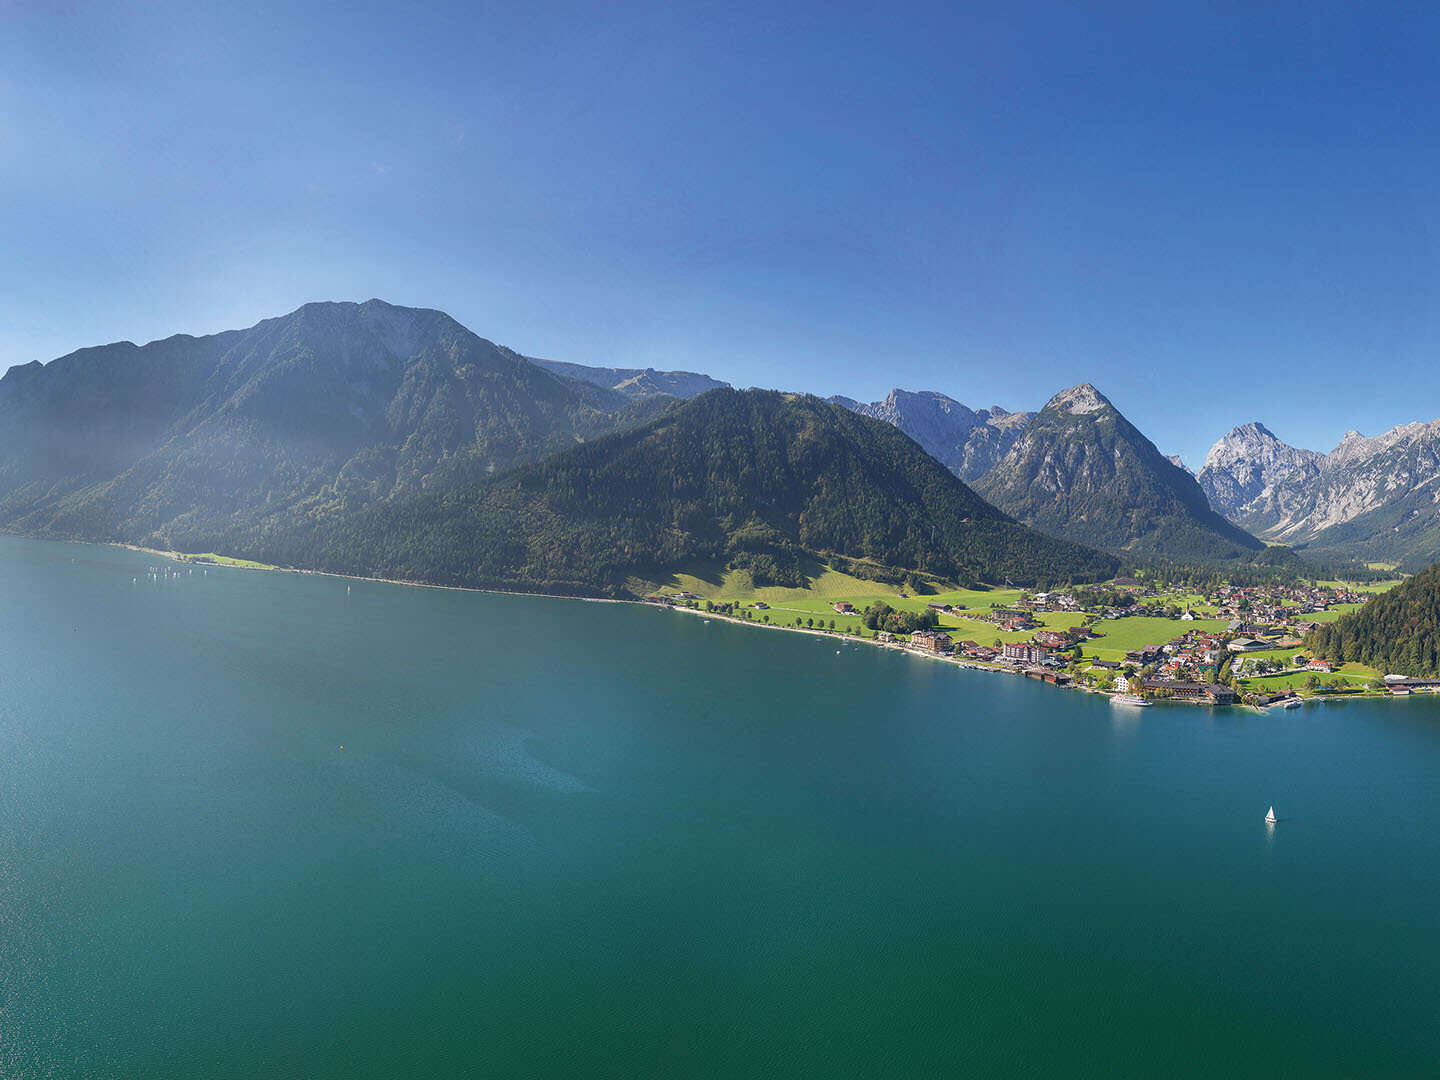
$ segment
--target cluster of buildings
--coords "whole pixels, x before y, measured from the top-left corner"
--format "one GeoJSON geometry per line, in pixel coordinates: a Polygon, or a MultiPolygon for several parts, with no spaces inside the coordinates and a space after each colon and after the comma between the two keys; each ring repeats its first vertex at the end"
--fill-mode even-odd
{"type": "Polygon", "coordinates": [[[1195,701],[1218,705],[1236,704],[1239,699],[1237,692],[1230,687],[1220,684],[1153,676],[1137,676],[1128,679],[1123,676],[1116,680],[1116,688],[1122,693],[1146,693],[1167,698],[1195,701]]]}
{"type": "Polygon", "coordinates": [[[1146,646],[1125,652],[1125,663],[1140,668],[1156,665],[1154,676],[1161,679],[1176,679],[1192,673],[1198,674],[1203,668],[1217,668],[1224,661],[1229,650],[1224,635],[1191,629],[1164,644],[1146,646]]]}
{"type": "Polygon", "coordinates": [[[1078,612],[1084,609],[1071,594],[1039,592],[1026,596],[1017,601],[1016,607],[1026,610],[1037,612],[1078,612]]]}
{"type": "Polygon", "coordinates": [[[1242,633],[1262,627],[1286,626],[1302,632],[1317,625],[1303,616],[1325,611],[1335,604],[1363,604],[1370,598],[1368,594],[1344,588],[1302,584],[1286,585],[1273,584],[1258,586],[1219,586],[1210,597],[1217,608],[1217,618],[1230,619],[1233,624],[1249,628],[1242,633]]]}
{"type": "MultiPolygon", "coordinates": [[[[1333,673],[1336,669],[1336,665],[1330,661],[1311,657],[1304,654],[1296,654],[1290,658],[1288,666],[1290,670],[1311,672],[1321,674],[1333,673]]],[[[1235,672],[1240,675],[1257,674],[1256,668],[1259,664],[1261,674],[1265,671],[1269,661],[1263,660],[1240,660],[1235,663],[1235,672]]],[[[1287,665],[1276,661],[1274,670],[1283,670],[1287,665]]]]}
{"type": "MultiPolygon", "coordinates": [[[[1121,692],[1230,705],[1239,699],[1233,688],[1209,681],[1227,658],[1234,656],[1237,675],[1257,666],[1263,672],[1273,661],[1244,660],[1247,653],[1299,645],[1298,637],[1319,624],[1305,617],[1338,604],[1362,604],[1370,597],[1344,588],[1298,585],[1222,586],[1212,591],[1203,618],[1212,604],[1227,625],[1224,631],[1212,632],[1192,628],[1164,643],[1127,650],[1122,661],[1091,659],[1090,668],[1115,672],[1114,687],[1121,692]]],[[[1006,633],[1031,632],[1029,640],[984,645],[972,640],[957,640],[940,628],[915,630],[907,641],[883,630],[874,635],[880,643],[905,644],[914,651],[993,665],[1060,685],[1070,682],[1069,666],[1076,643],[1104,636],[1088,625],[1100,619],[1141,615],[1160,616],[1194,624],[1196,615],[1161,596],[1151,603],[1140,598],[1156,596],[1153,589],[1137,581],[1116,581],[1120,605],[1112,608],[1113,594],[1104,594],[1104,610],[1089,609],[1068,592],[1040,592],[1019,597],[1012,606],[996,606],[964,617],[988,621],[1006,633]],[[1062,629],[1046,627],[1037,616],[1043,612],[1084,613],[1086,625],[1062,629]]],[[[1289,663],[1293,669],[1329,674],[1335,670],[1331,664],[1296,654],[1289,663]]],[[[929,600],[925,607],[939,615],[964,611],[964,605],[929,600]]],[[[701,599],[691,592],[649,598],[669,605],[701,599]]],[[[861,613],[852,602],[841,600],[830,604],[836,614],[855,617],[861,613]]],[[[767,611],[768,604],[756,601],[753,608],[767,611]]],[[[1396,686],[1397,693],[1411,688],[1396,686]]]]}
{"type": "Polygon", "coordinates": [[[949,634],[942,631],[916,630],[910,635],[910,646],[919,651],[942,655],[950,655],[953,651],[953,642],[949,634]]]}
{"type": "Polygon", "coordinates": [[[1035,619],[1030,611],[1022,608],[995,607],[991,609],[989,620],[1005,631],[1016,632],[1033,630],[1039,628],[1042,624],[1035,619]]]}

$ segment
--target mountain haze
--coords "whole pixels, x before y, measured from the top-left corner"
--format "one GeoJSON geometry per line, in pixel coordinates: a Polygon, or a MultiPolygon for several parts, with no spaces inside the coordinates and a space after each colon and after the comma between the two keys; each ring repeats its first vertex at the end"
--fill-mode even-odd
{"type": "Polygon", "coordinates": [[[640,398],[662,394],[688,399],[712,389],[728,388],[730,384],[699,373],[683,371],[661,371],[651,368],[642,369],[597,367],[539,358],[528,358],[534,363],[552,373],[616,391],[628,397],[640,398]]]}
{"type": "Polygon", "coordinates": [[[564,448],[667,407],[671,398],[640,400],[547,372],[512,351],[480,338],[440,311],[397,307],[375,300],[364,303],[315,303],[244,330],[197,338],[181,335],[143,346],[123,343],[78,351],[51,363],[12,368],[0,381],[0,524],[21,531],[202,550],[252,539],[301,515],[345,513],[371,502],[491,474],[564,448]]]}

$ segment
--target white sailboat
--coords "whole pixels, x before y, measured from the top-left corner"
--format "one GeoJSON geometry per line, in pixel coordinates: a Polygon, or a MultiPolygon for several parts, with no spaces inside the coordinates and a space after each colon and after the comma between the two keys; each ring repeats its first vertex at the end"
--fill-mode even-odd
{"type": "Polygon", "coordinates": [[[1278,821],[1272,804],[1264,819],[1267,824],[1274,824],[1278,821]]]}

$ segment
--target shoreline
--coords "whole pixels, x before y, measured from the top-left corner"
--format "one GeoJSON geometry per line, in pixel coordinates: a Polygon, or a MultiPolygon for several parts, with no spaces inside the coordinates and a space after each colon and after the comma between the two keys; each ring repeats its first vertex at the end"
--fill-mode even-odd
{"type": "MultiPolygon", "coordinates": [[[[899,642],[878,642],[873,639],[845,635],[832,631],[739,619],[718,613],[677,605],[650,604],[645,601],[616,601],[623,603],[637,603],[703,617],[721,619],[729,624],[799,633],[896,651],[908,656],[945,663],[955,667],[1007,675],[1025,677],[1026,671],[1018,669],[924,652],[899,642]]],[[[1355,700],[1405,700],[1411,697],[1440,696],[1437,691],[1413,691],[1407,695],[1367,693],[1329,695],[1286,699],[1301,701],[1305,706],[1355,700]]],[[[1188,706],[1215,709],[1233,708],[1247,710],[1260,715],[1286,709],[1283,701],[1258,706],[1238,701],[1235,705],[1223,705],[1184,699],[1155,699],[1153,704],[1188,706]]],[[[1118,693],[1075,684],[1060,686],[1040,680],[1031,680],[1061,691],[1075,691],[1114,700],[1118,693]]]]}
{"type": "MultiPolygon", "coordinates": [[[[709,619],[716,618],[735,625],[804,634],[827,639],[896,651],[906,655],[945,663],[958,668],[1024,677],[1027,673],[1022,670],[923,652],[900,642],[880,642],[870,638],[841,634],[833,631],[748,620],[677,604],[658,604],[642,599],[627,600],[603,597],[590,597],[467,586],[441,585],[423,582],[265,565],[244,566],[221,563],[201,563],[229,569],[318,576],[399,586],[484,594],[663,608],[709,619]]],[[[1411,697],[1440,696],[1435,692],[1413,692],[1406,695],[1367,693],[1292,698],[1308,705],[1353,700],[1403,700],[1411,697]]],[[[1274,702],[1268,705],[1252,705],[1240,702],[1232,706],[1189,700],[1157,699],[1155,703],[1215,708],[1239,708],[1263,715],[1275,710],[1284,711],[1284,702],[1274,702]]],[[[196,565],[195,558],[186,554],[113,541],[99,543],[136,552],[155,555],[173,562],[196,565]]],[[[1078,691],[1113,699],[1115,694],[1092,687],[1075,685],[1059,686],[1039,680],[1032,680],[1062,690],[1078,691]]],[[[74,543],[93,543],[89,541],[66,541],[74,543]]]]}
{"type": "MultiPolygon", "coordinates": [[[[643,600],[624,600],[605,597],[591,597],[565,594],[532,592],[470,586],[444,585],[423,582],[327,571],[281,567],[263,564],[250,566],[225,563],[201,562],[186,553],[166,551],[121,542],[92,542],[137,552],[155,555],[177,563],[246,571],[328,577],[352,581],[361,581],[406,587],[477,593],[612,604],[645,604],[643,600]]],[[[75,543],[93,543],[90,541],[65,541],[75,543]]]]}

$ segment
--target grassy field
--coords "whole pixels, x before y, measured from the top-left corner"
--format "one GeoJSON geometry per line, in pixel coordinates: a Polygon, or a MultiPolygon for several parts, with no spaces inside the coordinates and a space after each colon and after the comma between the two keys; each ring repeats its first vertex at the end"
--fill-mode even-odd
{"type": "MultiPolygon", "coordinates": [[[[973,640],[983,645],[1033,640],[1034,631],[1008,632],[985,620],[993,608],[1014,606],[1022,592],[1018,589],[951,589],[901,597],[900,586],[863,579],[815,564],[808,588],[756,587],[748,571],[706,567],[675,576],[658,586],[659,591],[672,594],[683,591],[714,602],[734,602],[751,609],[755,619],[793,627],[797,618],[829,629],[832,620],[836,631],[862,630],[861,614],[866,606],[880,599],[897,610],[922,611],[933,601],[964,607],[960,612],[939,614],[939,626],[958,640],[973,640]],[[848,600],[857,610],[853,615],[835,613],[833,604],[848,600]],[[768,611],[752,610],[756,602],[768,604],[768,611]]],[[[1211,612],[1198,594],[1177,592],[1158,598],[1164,604],[1193,610],[1199,617],[1189,621],[1148,616],[1099,621],[1094,628],[1103,637],[1082,644],[1083,654],[1100,659],[1121,660],[1129,649],[1163,644],[1190,630],[1217,633],[1226,630],[1225,621],[1202,616],[1211,612]]],[[[1078,626],[1085,620],[1083,614],[1054,612],[1034,616],[1045,628],[1058,630],[1078,626]]],[[[1288,661],[1300,648],[1294,645],[1246,655],[1288,661]]],[[[1335,610],[1310,616],[1317,621],[1331,621],[1359,605],[1343,605],[1335,610]]],[[[1371,592],[1386,587],[1376,583],[1371,592]]]]}
{"type": "Polygon", "coordinates": [[[169,552],[163,553],[174,560],[191,563],[200,563],[253,569],[276,570],[276,566],[255,561],[220,555],[213,553],[191,553],[169,552]]]}
{"type": "MultiPolygon", "coordinates": [[[[795,618],[814,619],[828,628],[830,621],[834,621],[836,630],[861,627],[860,614],[844,615],[834,612],[831,600],[806,596],[802,594],[790,598],[780,597],[764,600],[770,605],[767,611],[754,611],[759,619],[768,614],[770,623],[793,626],[795,618]]],[[[1030,640],[1034,634],[1029,631],[1011,632],[1003,631],[994,624],[967,617],[969,606],[964,614],[939,613],[939,626],[958,640],[973,640],[989,646],[996,639],[1009,642],[1030,640]]],[[[1062,629],[1078,625],[1084,618],[1078,613],[1041,613],[1035,617],[1047,628],[1062,629]]],[[[923,610],[926,602],[937,598],[931,597],[901,599],[893,595],[884,598],[894,609],[923,610]]],[[[849,596],[850,601],[860,610],[874,599],[849,596]]],[[[954,594],[945,594],[945,602],[954,602],[954,594]]],[[[754,601],[741,601],[748,607],[754,601]]],[[[726,601],[732,597],[719,597],[726,601]]]]}
{"type": "MultiPolygon", "coordinates": [[[[1374,594],[1382,593],[1400,584],[1403,579],[1396,579],[1378,582],[1354,583],[1330,580],[1317,582],[1318,585],[1336,588],[1345,588],[1353,591],[1374,594]]],[[[1384,569],[1393,569],[1389,567],[1380,567],[1384,569]]]]}
{"type": "Polygon", "coordinates": [[[1122,660],[1126,651],[1149,645],[1161,645],[1191,629],[1207,632],[1222,632],[1227,624],[1218,620],[1196,619],[1190,622],[1152,617],[1132,617],[1118,620],[1103,620],[1092,628],[1105,636],[1083,644],[1086,655],[1103,659],[1122,660]]]}
{"type": "Polygon", "coordinates": [[[1302,690],[1311,676],[1316,675],[1323,681],[1327,682],[1339,677],[1354,685],[1366,686],[1374,679],[1374,674],[1343,672],[1336,675],[1300,671],[1260,677],[1248,677],[1239,681],[1247,688],[1263,692],[1272,692],[1284,689],[1302,690]]]}
{"type": "Polygon", "coordinates": [[[1357,610],[1364,605],[1356,604],[1338,604],[1325,611],[1312,613],[1303,617],[1305,620],[1323,623],[1334,621],[1344,615],[1357,610]]]}
{"type": "Polygon", "coordinates": [[[1350,662],[1342,665],[1339,670],[1339,673],[1346,676],[1353,675],[1361,676],[1372,679],[1381,674],[1378,670],[1356,662],[1350,662]]]}
{"type": "Polygon", "coordinates": [[[1293,656],[1301,654],[1308,655],[1308,651],[1301,646],[1292,646],[1290,647],[1255,651],[1237,655],[1236,664],[1242,659],[1263,659],[1271,661],[1277,661],[1288,664],[1293,656]]]}

